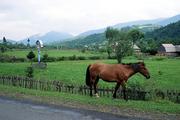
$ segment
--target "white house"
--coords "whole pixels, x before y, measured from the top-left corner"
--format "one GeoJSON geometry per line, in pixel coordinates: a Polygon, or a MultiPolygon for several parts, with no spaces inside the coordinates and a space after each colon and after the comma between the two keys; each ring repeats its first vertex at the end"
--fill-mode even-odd
{"type": "Polygon", "coordinates": [[[176,56],[180,55],[180,45],[167,44],[163,44],[159,47],[158,52],[159,54],[171,56],[176,56]]]}

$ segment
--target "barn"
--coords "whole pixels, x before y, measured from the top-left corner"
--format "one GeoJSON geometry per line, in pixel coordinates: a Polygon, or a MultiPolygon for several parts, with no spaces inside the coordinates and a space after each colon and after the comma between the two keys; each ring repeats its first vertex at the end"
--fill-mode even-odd
{"type": "Polygon", "coordinates": [[[170,56],[179,56],[180,54],[180,45],[167,44],[163,44],[159,47],[158,52],[158,54],[170,56]]]}

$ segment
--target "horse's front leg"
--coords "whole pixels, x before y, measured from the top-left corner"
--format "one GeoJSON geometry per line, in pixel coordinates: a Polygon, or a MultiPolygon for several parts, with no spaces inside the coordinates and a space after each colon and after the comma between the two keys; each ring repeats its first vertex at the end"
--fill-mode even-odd
{"type": "Polygon", "coordinates": [[[126,83],[124,82],[122,83],[123,91],[123,95],[125,100],[128,101],[128,98],[126,94],[126,83]]]}
{"type": "Polygon", "coordinates": [[[116,98],[116,93],[120,86],[120,84],[121,83],[117,82],[113,96],[113,98],[116,98]]]}

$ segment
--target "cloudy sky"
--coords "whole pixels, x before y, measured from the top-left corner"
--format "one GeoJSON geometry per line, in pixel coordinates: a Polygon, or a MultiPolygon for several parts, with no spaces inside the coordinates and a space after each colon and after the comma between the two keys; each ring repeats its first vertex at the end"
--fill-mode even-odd
{"type": "Polygon", "coordinates": [[[9,39],[13,39],[18,40],[30,36],[34,34],[41,33],[41,34],[46,32],[51,31],[67,32],[71,34],[76,35],[85,31],[95,29],[106,27],[112,25],[123,22],[145,19],[151,19],[169,17],[180,14],[180,0],[0,0],[0,40],[4,36],[9,39]]]}

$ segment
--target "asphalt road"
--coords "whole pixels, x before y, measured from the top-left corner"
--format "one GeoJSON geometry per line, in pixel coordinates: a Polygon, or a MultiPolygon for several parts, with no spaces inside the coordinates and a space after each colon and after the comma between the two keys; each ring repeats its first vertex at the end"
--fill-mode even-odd
{"type": "Polygon", "coordinates": [[[93,111],[78,109],[62,107],[58,106],[59,107],[54,106],[39,104],[34,103],[26,101],[18,101],[11,99],[5,98],[1,98],[0,96],[0,120],[142,120],[138,118],[132,118],[114,115],[112,114],[105,113],[93,111]]]}

